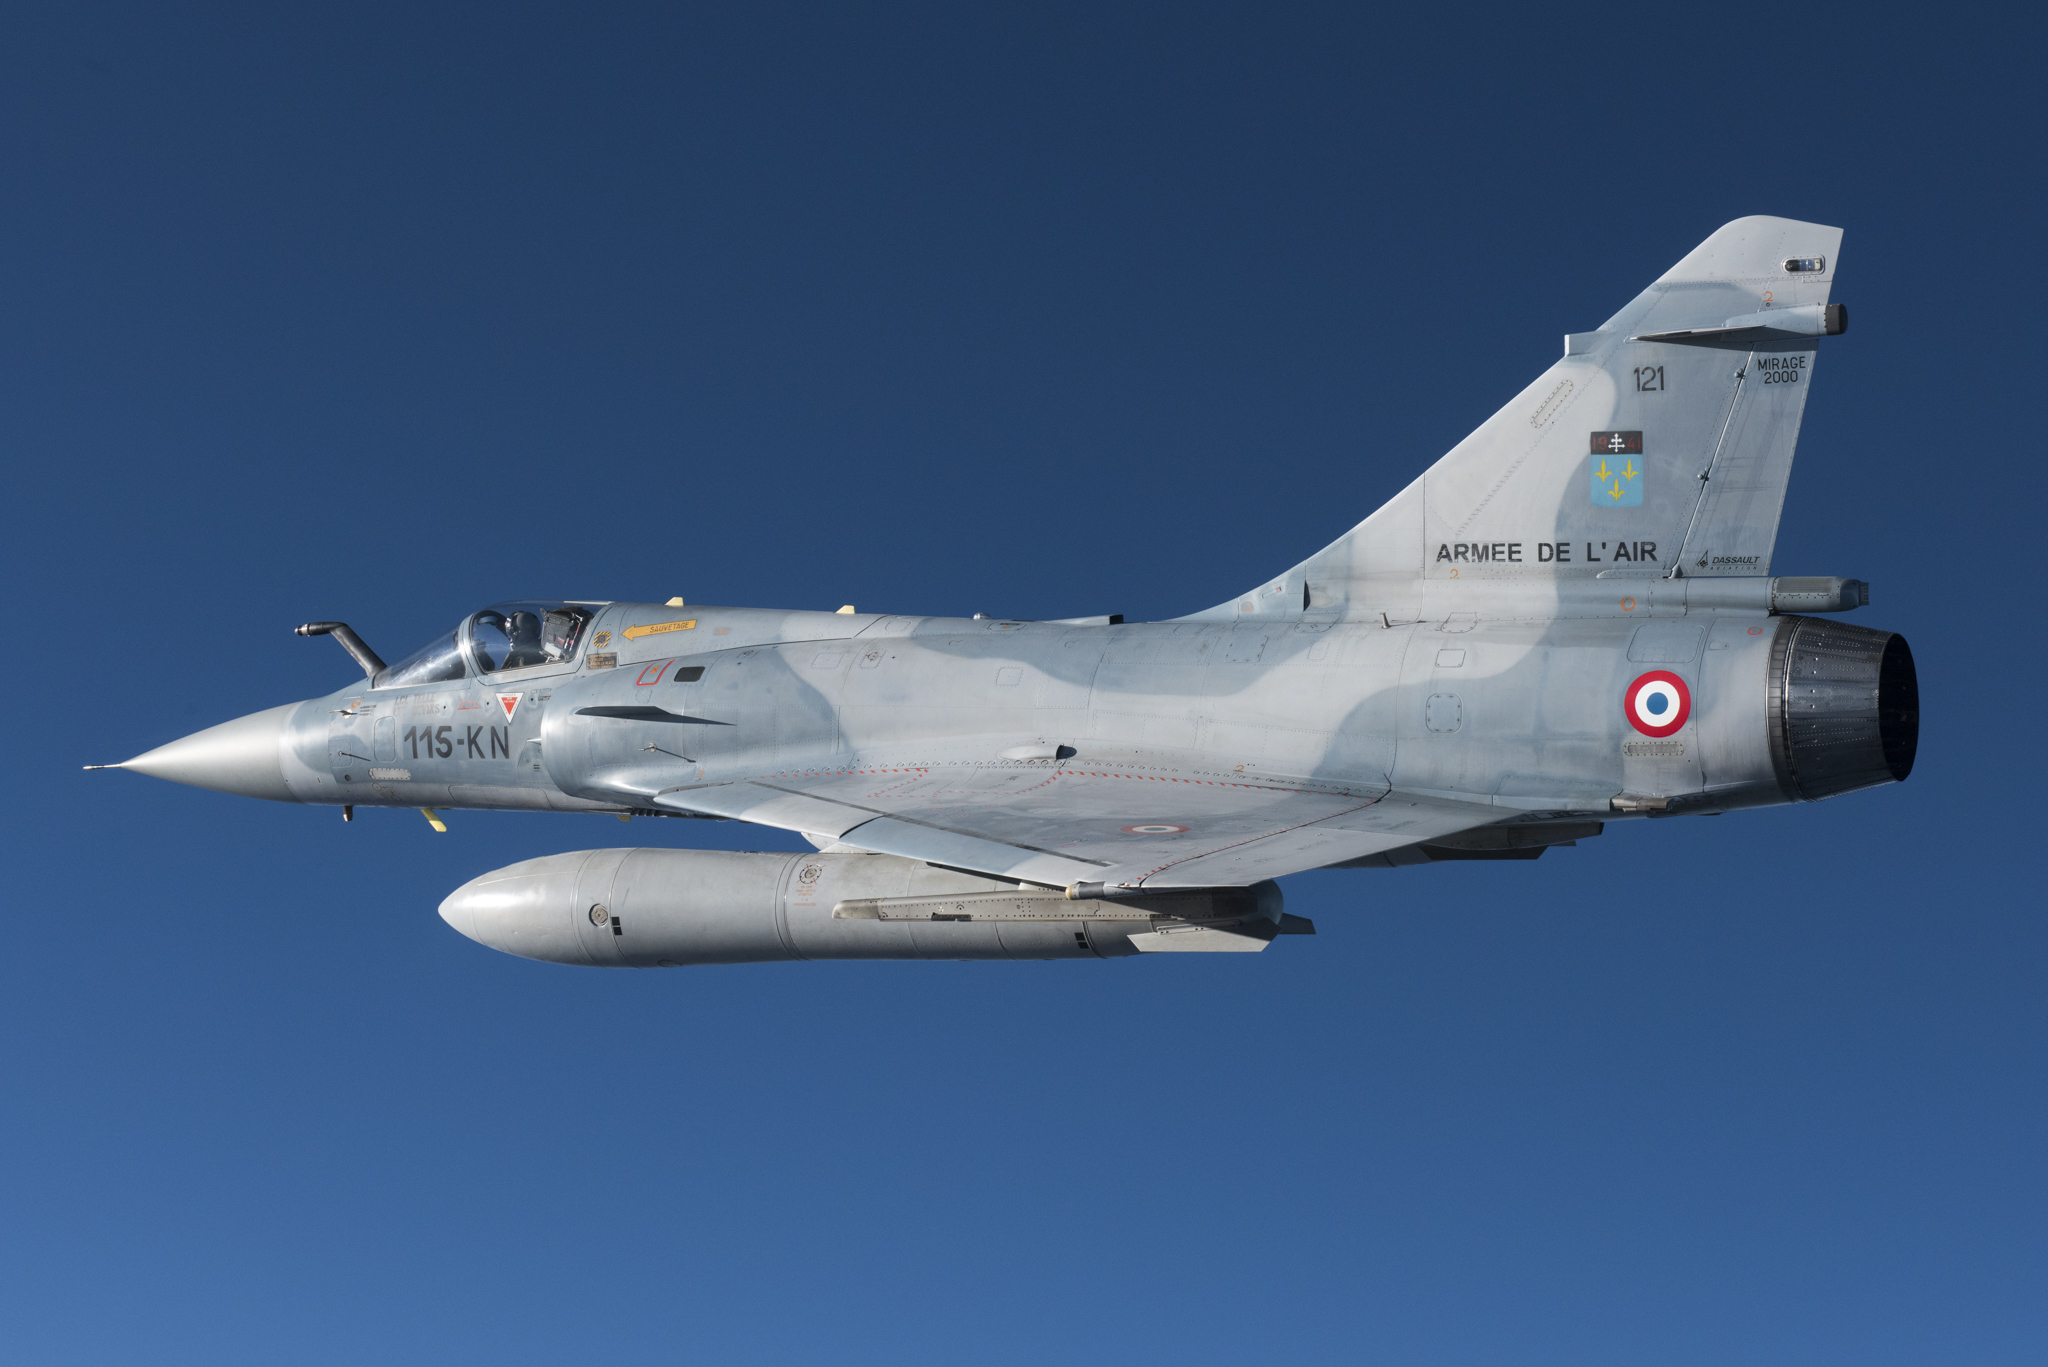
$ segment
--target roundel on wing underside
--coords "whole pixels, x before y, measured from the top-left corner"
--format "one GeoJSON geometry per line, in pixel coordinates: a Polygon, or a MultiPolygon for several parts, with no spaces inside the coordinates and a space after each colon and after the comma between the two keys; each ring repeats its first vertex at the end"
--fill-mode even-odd
{"type": "Polygon", "coordinates": [[[1643,735],[1655,738],[1667,737],[1681,729],[1690,716],[1690,692],[1683,679],[1667,671],[1652,671],[1639,677],[1631,683],[1625,693],[1624,712],[1630,724],[1643,735]]]}

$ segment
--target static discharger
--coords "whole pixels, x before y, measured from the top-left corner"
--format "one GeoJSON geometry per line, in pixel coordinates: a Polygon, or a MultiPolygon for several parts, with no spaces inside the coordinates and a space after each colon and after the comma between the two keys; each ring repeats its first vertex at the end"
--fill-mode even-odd
{"type": "Polygon", "coordinates": [[[434,809],[425,807],[419,809],[429,824],[436,832],[447,833],[448,828],[434,809]]]}

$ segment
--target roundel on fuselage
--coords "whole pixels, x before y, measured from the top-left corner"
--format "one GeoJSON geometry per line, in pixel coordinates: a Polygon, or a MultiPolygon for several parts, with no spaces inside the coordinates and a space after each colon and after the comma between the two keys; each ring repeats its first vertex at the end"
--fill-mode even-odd
{"type": "Polygon", "coordinates": [[[1670,736],[1683,727],[1690,714],[1690,693],[1683,679],[1667,671],[1652,671],[1639,677],[1631,683],[1625,693],[1624,712],[1631,725],[1643,735],[1658,738],[1670,736]]]}

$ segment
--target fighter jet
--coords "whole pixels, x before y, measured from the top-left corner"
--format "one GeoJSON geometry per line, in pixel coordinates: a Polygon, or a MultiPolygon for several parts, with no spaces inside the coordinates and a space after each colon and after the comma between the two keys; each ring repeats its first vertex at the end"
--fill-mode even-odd
{"type": "Polygon", "coordinates": [[[997,619],[566,600],[498,602],[390,666],[338,621],[298,627],[339,640],[366,676],[333,694],[232,720],[111,766],[243,796],[341,808],[419,808],[437,830],[448,808],[726,819],[802,833],[816,854],[610,848],[540,857],[474,878],[440,906],[449,924],[480,943],[537,960],[618,968],[825,958],[1058,959],[1192,951],[1255,951],[1312,925],[1285,912],[1276,880],[1309,869],[1384,870],[1451,860],[1533,858],[1624,823],[1819,800],[1907,778],[1917,749],[1918,703],[1913,657],[1901,635],[1817,617],[1864,606],[1868,586],[1850,577],[1774,577],[1773,546],[1820,339],[1845,332],[1846,309],[1830,301],[1842,231],[1778,217],[1744,217],[1721,228],[1598,328],[1567,334],[1559,361],[1380,509],[1328,546],[1219,605],[1166,621],[997,619]]]}

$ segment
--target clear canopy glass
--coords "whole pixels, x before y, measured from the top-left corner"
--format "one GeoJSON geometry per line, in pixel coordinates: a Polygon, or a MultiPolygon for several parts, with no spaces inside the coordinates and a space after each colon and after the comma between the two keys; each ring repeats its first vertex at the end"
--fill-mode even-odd
{"type": "Polygon", "coordinates": [[[389,688],[458,680],[465,676],[459,629],[436,639],[396,664],[388,666],[375,677],[372,687],[389,688]]]}
{"type": "Polygon", "coordinates": [[[379,673],[372,687],[389,688],[462,680],[470,672],[486,675],[572,663],[599,605],[543,600],[500,603],[476,613],[455,629],[379,673]]]}
{"type": "Polygon", "coordinates": [[[573,662],[586,627],[595,614],[591,606],[571,603],[534,601],[497,604],[474,615],[469,622],[470,654],[478,673],[489,674],[573,662]]]}

